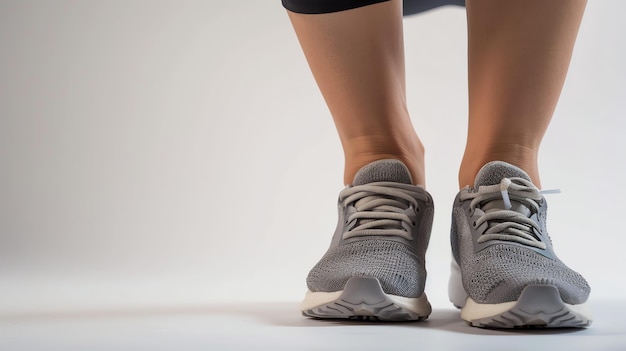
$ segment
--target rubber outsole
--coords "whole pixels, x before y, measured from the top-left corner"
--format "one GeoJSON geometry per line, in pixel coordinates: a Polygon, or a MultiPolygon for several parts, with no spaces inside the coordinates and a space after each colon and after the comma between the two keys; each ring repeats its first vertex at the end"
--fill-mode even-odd
{"type": "Polygon", "coordinates": [[[302,304],[301,309],[304,316],[320,319],[341,319],[365,321],[390,321],[394,322],[411,321],[420,321],[426,319],[431,312],[431,307],[427,300],[425,294],[418,298],[409,298],[386,294],[383,290],[378,279],[366,277],[354,277],[349,279],[343,291],[327,293],[313,292],[308,292],[302,304]]]}
{"type": "Polygon", "coordinates": [[[461,312],[461,317],[471,325],[476,327],[501,329],[506,328],[586,328],[592,323],[591,316],[584,304],[578,305],[571,305],[564,303],[557,288],[551,285],[532,285],[525,288],[517,301],[498,304],[479,304],[468,298],[461,312]]]}

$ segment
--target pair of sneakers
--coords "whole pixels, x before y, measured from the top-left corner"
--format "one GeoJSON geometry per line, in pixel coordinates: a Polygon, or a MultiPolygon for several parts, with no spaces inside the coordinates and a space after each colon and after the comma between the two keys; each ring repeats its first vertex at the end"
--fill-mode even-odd
{"type": "MultiPolygon", "coordinates": [[[[461,310],[461,317],[473,326],[496,328],[540,327],[587,327],[592,321],[585,305],[591,288],[582,276],[569,268],[556,257],[546,229],[546,200],[524,171],[508,163],[496,161],[487,164],[479,171],[473,187],[466,187],[459,192],[453,204],[451,232],[452,262],[449,292],[450,301],[461,310]]],[[[430,236],[434,210],[432,196],[422,187],[413,185],[409,170],[401,161],[389,159],[370,163],[358,171],[351,185],[340,192],[338,204],[339,220],[329,249],[307,276],[308,291],[301,305],[302,314],[309,317],[391,321],[425,320],[432,311],[424,290],[426,277],[425,256],[430,236]]]]}

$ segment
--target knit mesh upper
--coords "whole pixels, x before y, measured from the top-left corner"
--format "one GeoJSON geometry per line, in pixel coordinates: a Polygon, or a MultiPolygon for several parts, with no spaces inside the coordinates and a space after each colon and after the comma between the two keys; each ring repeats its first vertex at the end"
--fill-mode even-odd
{"type": "Polygon", "coordinates": [[[464,283],[469,294],[473,300],[479,303],[499,303],[517,300],[524,288],[529,285],[553,285],[558,288],[562,299],[568,304],[579,304],[585,302],[589,294],[590,288],[588,284],[582,276],[569,268],[558,260],[548,258],[530,249],[511,245],[493,245],[471,256],[466,251],[461,253],[464,264],[462,270],[464,277],[464,283]]]}
{"type": "Polygon", "coordinates": [[[423,295],[426,276],[424,257],[429,240],[433,216],[432,197],[421,187],[412,185],[411,174],[401,161],[389,159],[376,161],[365,166],[358,171],[351,186],[343,190],[339,198],[339,222],[331,246],[322,258],[312,269],[307,278],[307,286],[311,292],[334,292],[343,290],[348,280],[353,277],[368,277],[378,279],[384,292],[388,294],[413,298],[423,295]]]}
{"type": "Polygon", "coordinates": [[[384,291],[389,294],[407,297],[418,297],[423,294],[426,274],[423,257],[420,259],[408,245],[394,241],[371,238],[345,243],[330,250],[326,254],[310,272],[307,278],[308,290],[329,292],[338,291],[343,289],[348,279],[352,277],[377,277],[384,291]]]}
{"type": "MultiPolygon", "coordinates": [[[[453,254],[461,269],[463,286],[468,296],[478,303],[495,304],[517,300],[525,287],[529,285],[553,285],[559,290],[562,300],[569,304],[581,304],[588,299],[590,288],[586,280],[579,274],[568,267],[554,255],[545,224],[547,209],[545,198],[541,200],[536,215],[540,225],[542,242],[546,244],[546,249],[542,250],[517,243],[504,241],[496,241],[479,247],[473,235],[472,222],[469,217],[472,211],[467,212],[470,200],[463,202],[457,198],[453,212],[451,238],[453,254]]],[[[476,177],[475,189],[463,189],[459,195],[470,190],[476,192],[480,186],[486,186],[497,184],[504,178],[519,178],[531,180],[524,171],[512,165],[503,162],[495,161],[484,166],[476,177]]]]}

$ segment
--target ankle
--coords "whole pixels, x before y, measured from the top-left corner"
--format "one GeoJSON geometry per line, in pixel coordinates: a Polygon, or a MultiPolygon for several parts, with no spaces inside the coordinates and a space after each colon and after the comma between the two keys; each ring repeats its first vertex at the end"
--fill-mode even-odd
{"type": "Polygon", "coordinates": [[[538,151],[536,148],[531,148],[520,145],[499,145],[501,146],[491,147],[486,151],[474,151],[467,149],[463,158],[459,172],[459,187],[462,188],[468,185],[473,186],[475,177],[481,168],[487,163],[493,161],[501,161],[509,163],[520,168],[526,172],[529,176],[534,185],[540,188],[540,179],[538,169],[537,157],[538,151]]]}
{"type": "Polygon", "coordinates": [[[363,137],[351,140],[350,145],[344,144],[345,163],[344,174],[344,184],[350,184],[358,170],[369,163],[383,159],[396,159],[402,161],[408,168],[412,176],[413,184],[420,185],[424,185],[425,181],[424,162],[424,150],[423,146],[417,137],[411,143],[398,143],[396,139],[392,137],[377,136],[373,137],[363,137]]]}

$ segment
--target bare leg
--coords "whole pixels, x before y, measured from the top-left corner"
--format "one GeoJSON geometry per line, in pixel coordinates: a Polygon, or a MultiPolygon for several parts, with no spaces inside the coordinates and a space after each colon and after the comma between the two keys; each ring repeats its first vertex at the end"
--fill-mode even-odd
{"type": "Polygon", "coordinates": [[[306,15],[289,12],[290,18],[311,69],[332,115],[341,140],[345,157],[344,183],[350,183],[358,169],[371,162],[385,158],[394,158],[403,161],[410,170],[415,184],[424,184],[424,149],[411,124],[406,105],[404,56],[402,18],[402,1],[394,0],[345,11],[327,14],[306,15]]]}
{"type": "Polygon", "coordinates": [[[565,79],[577,33],[586,4],[586,0],[529,0],[525,1],[501,0],[467,0],[469,63],[469,125],[466,149],[459,173],[459,183],[460,187],[473,184],[473,180],[480,167],[489,161],[500,160],[513,164],[525,170],[539,188],[540,182],[537,161],[539,146],[556,106],[565,79]]]}

